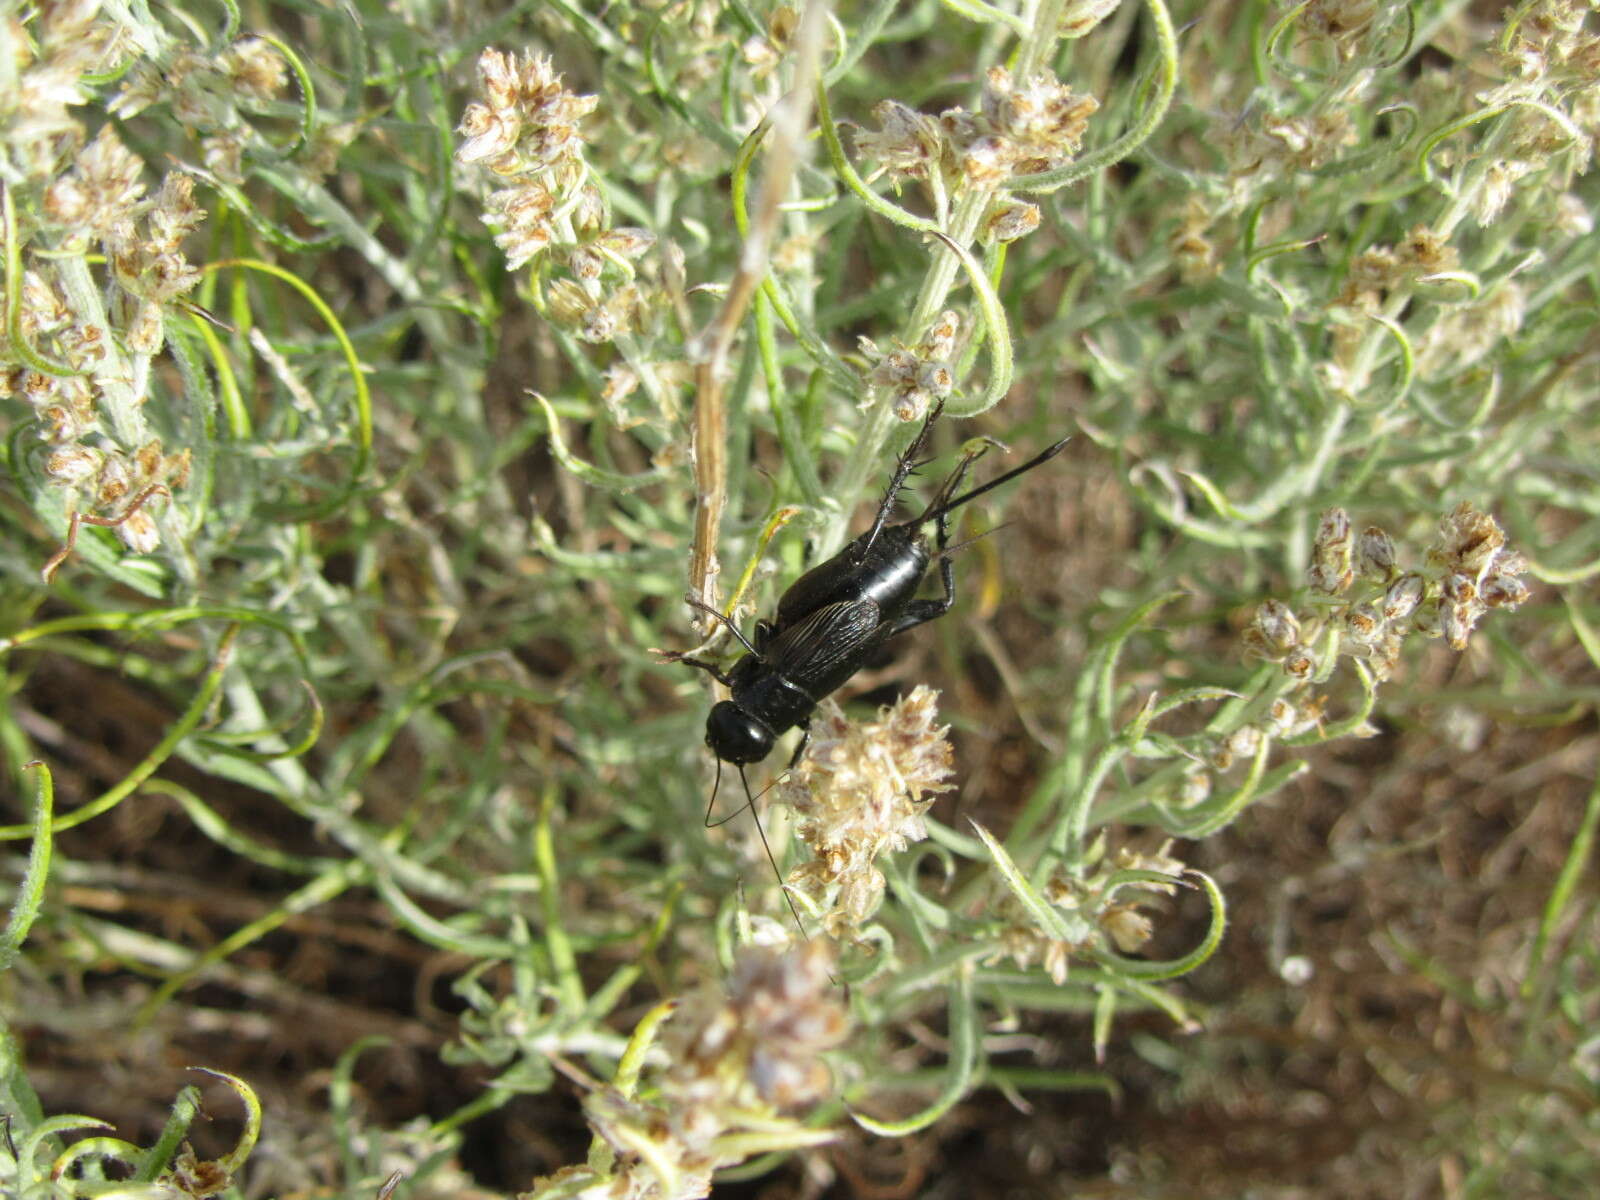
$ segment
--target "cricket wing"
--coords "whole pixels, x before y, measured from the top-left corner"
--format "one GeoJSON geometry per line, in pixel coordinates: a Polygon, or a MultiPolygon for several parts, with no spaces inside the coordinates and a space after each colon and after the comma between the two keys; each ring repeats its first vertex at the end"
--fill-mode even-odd
{"type": "Polygon", "coordinates": [[[835,690],[862,666],[866,655],[879,640],[880,608],[872,599],[858,599],[825,605],[785,629],[764,649],[765,662],[776,672],[788,678],[812,696],[819,698],[835,690]]]}

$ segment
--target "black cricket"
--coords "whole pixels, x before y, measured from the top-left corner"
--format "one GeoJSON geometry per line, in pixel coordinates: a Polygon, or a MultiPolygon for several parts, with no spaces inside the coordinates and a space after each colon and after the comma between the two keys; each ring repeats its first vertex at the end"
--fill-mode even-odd
{"type": "MultiPolygon", "coordinates": [[[[780,598],[774,621],[757,621],[752,644],[726,616],[692,598],[690,602],[726,625],[748,652],[728,671],[683,654],[667,657],[705,671],[729,689],[732,698],[714,704],[707,718],[705,741],[718,760],[742,767],[767,758],[779,736],[797,725],[805,728],[818,702],[844,684],[890,639],[948,613],[956,602],[949,539],[950,512],[1046,462],[1064,447],[1064,438],[1020,466],[957,496],[970,467],[988,446],[966,452],[921,515],[892,525],[887,519],[906,480],[922,463],[917,460],[943,405],[935,406],[897,465],[872,526],[834,556],[803,574],[780,598]],[[933,562],[938,562],[942,594],[934,599],[915,596],[933,562]],[[929,547],[928,526],[935,527],[934,547],[929,547]]],[[[797,763],[810,734],[806,733],[790,762],[797,763]]]]}

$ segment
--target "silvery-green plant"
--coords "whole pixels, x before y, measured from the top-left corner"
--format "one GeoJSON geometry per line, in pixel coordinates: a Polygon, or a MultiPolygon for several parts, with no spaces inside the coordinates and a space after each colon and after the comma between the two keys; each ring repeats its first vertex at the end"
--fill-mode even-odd
{"type": "MultiPolygon", "coordinates": [[[[1486,19],[1460,3],[1233,6],[1123,2],[553,3],[521,9],[357,2],[337,9],[46,3],[0,19],[5,288],[0,654],[10,700],[0,726],[16,803],[1,830],[18,895],[6,933],[4,1015],[46,1038],[195,1061],[190,1032],[224,1022],[290,1039],[336,975],[319,952],[273,970],[278,939],[333,927],[341,956],[407,948],[371,974],[437,972],[462,1010],[423,1070],[474,1072],[480,1096],[424,1128],[379,1128],[352,1095],[359,1041],[332,1068],[324,1151],[233,1156],[259,1189],[373,1193],[393,1172],[445,1186],[464,1123],[573,1079],[595,1141],[537,1170],[546,1194],[703,1194],[713,1171],[831,1144],[848,1120],[874,1138],[928,1130],[980,1088],[1017,1097],[1117,1086],[1042,1053],[1109,1052],[1131,1012],[1204,1037],[1216,1011],[1181,979],[1218,952],[1235,868],[1213,848],[1360,737],[1457,713],[1520,712],[1556,725],[1590,694],[1547,663],[1595,660],[1592,392],[1596,31],[1582,6],[1538,0],[1486,19]],[[800,947],[748,819],[703,831],[705,690],[647,653],[695,641],[685,591],[745,623],[853,533],[915,421],[939,400],[945,440],[1002,435],[1019,452],[1076,433],[1059,471],[986,508],[1015,522],[956,555],[958,608],[897,659],[898,704],[820,710],[810,750],[760,809],[814,943],[800,947]],[[159,820],[250,878],[124,877],[107,865],[159,820]],[[129,686],[151,703],[132,737],[107,738],[106,707],[129,686]],[[102,1008],[73,999],[86,963],[110,964],[102,1008]],[[1450,683],[1415,685],[1446,654],[1450,683]]],[[[1568,941],[1600,803],[1592,799],[1553,884],[1541,876],[1517,1000],[1493,1015],[1557,1098],[1584,1072],[1582,940],[1568,941]]],[[[8,1084],[19,1182],[84,1195],[137,1170],[141,1185],[203,1186],[177,1145],[89,1147],[52,1175],[66,1126],[8,1084]]],[[[1521,1160],[1463,1133],[1435,1149],[1488,1181],[1514,1180],[1521,1160]]],[[[1539,1127],[1558,1149],[1584,1139],[1553,1118],[1539,1127]]],[[[703,654],[731,653],[724,634],[702,625],[703,654]]]]}

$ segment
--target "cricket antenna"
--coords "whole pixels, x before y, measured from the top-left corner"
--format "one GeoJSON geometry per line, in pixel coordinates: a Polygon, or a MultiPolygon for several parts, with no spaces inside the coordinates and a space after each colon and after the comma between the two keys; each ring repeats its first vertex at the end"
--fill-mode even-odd
{"type": "Polygon", "coordinates": [[[784,884],[781,872],[755,807],[756,798],[751,795],[744,769],[744,764],[738,764],[739,773],[747,799],[747,803],[767,857],[777,879],[802,941],[810,940],[793,898],[784,884]]]}
{"type": "Polygon", "coordinates": [[[716,765],[713,790],[709,802],[703,826],[708,829],[714,827],[711,818],[714,809],[720,785],[722,759],[715,758],[716,765]]]}
{"type": "Polygon", "coordinates": [[[951,546],[938,550],[933,556],[934,560],[946,559],[952,557],[957,553],[997,533],[1013,524],[1013,522],[1006,521],[951,546]]]}
{"type": "MultiPolygon", "coordinates": [[[[747,809],[751,812],[767,856],[782,889],[798,931],[803,941],[811,941],[791,895],[783,883],[782,876],[760,820],[756,803],[787,776],[788,770],[761,791],[751,796],[742,763],[738,768],[747,799],[745,804],[730,814],[716,821],[711,820],[721,773],[721,761],[719,758],[711,803],[705,821],[705,828],[716,828],[726,823],[747,809]]],[[[829,978],[836,986],[839,982],[830,970],[829,978]]]]}
{"type": "Polygon", "coordinates": [[[754,812],[754,805],[774,786],[782,780],[781,776],[761,792],[751,798],[747,783],[745,787],[747,802],[722,818],[711,820],[720,781],[721,767],[722,760],[718,759],[711,803],[708,808],[703,827],[709,829],[718,828],[728,823],[747,810],[754,812]]]}
{"type": "Polygon", "coordinates": [[[936,498],[934,505],[918,519],[924,522],[936,519],[1019,476],[1037,467],[1057,454],[1064,448],[1070,439],[1064,438],[1023,464],[953,499],[941,501],[936,498]]]}

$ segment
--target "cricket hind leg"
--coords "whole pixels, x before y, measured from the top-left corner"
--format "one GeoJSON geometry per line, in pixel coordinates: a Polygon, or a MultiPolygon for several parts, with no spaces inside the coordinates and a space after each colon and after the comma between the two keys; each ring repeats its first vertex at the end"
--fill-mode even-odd
{"type": "MultiPolygon", "coordinates": [[[[912,601],[896,616],[882,627],[881,639],[887,640],[925,623],[935,620],[947,614],[954,607],[955,595],[953,564],[947,556],[940,560],[939,571],[943,594],[936,598],[929,598],[912,601]]],[[[941,543],[945,540],[941,533],[941,543]]]]}
{"type": "MultiPolygon", "coordinates": [[[[953,607],[956,599],[952,558],[948,553],[949,529],[949,508],[939,508],[937,499],[929,509],[935,513],[937,555],[941,592],[938,597],[913,600],[898,614],[881,628],[880,640],[887,640],[918,626],[945,616],[953,607]]],[[[984,451],[980,450],[966,455],[941,489],[941,497],[958,488],[969,466],[984,451]]]]}
{"type": "Polygon", "coordinates": [[[863,553],[872,546],[887,521],[907,478],[920,466],[919,456],[926,444],[931,429],[943,411],[944,400],[940,399],[931,408],[919,432],[897,461],[896,467],[868,534],[863,542],[863,553]]]}
{"type": "Polygon", "coordinates": [[[932,500],[915,522],[919,525],[931,519],[937,520],[939,532],[938,546],[941,551],[946,548],[948,539],[948,526],[946,518],[960,504],[952,503],[952,499],[962,486],[972,465],[992,447],[1000,444],[987,437],[983,437],[972,444],[963,452],[961,460],[947,477],[932,500]]]}
{"type": "Polygon", "coordinates": [[[941,487],[938,495],[915,523],[919,524],[932,520],[935,524],[942,594],[939,598],[912,601],[884,629],[884,638],[892,637],[946,614],[954,606],[955,596],[949,537],[949,517],[955,509],[1000,485],[1033,469],[1054,456],[1067,444],[1067,439],[1062,439],[1020,466],[959,496],[955,496],[972,464],[996,442],[987,439],[967,451],[941,487]]]}
{"type": "Polygon", "coordinates": [[[883,638],[887,639],[945,615],[954,607],[955,591],[952,557],[949,552],[950,530],[950,514],[961,502],[952,503],[951,498],[961,487],[971,466],[995,443],[989,439],[984,439],[964,452],[961,460],[951,472],[932,501],[916,523],[932,520],[936,528],[936,556],[938,560],[942,594],[938,597],[911,601],[892,621],[885,624],[883,638]]]}

